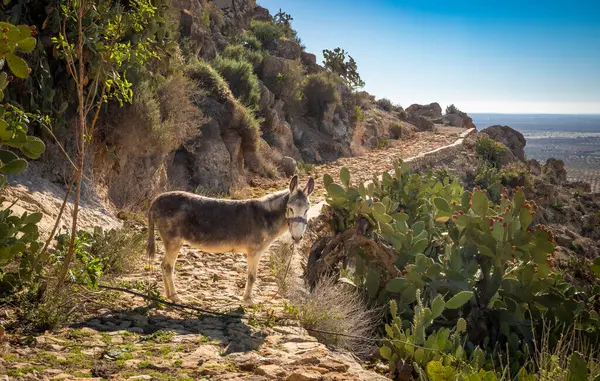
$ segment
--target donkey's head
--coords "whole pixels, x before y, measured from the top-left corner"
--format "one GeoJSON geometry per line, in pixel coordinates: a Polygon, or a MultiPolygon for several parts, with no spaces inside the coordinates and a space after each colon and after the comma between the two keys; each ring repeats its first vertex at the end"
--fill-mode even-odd
{"type": "Polygon", "coordinates": [[[285,214],[288,225],[289,231],[293,239],[297,242],[301,240],[307,226],[307,213],[310,207],[309,195],[314,191],[314,180],[311,176],[303,189],[299,189],[298,182],[298,176],[294,175],[290,182],[289,188],[290,194],[286,207],[286,214],[285,214]]]}

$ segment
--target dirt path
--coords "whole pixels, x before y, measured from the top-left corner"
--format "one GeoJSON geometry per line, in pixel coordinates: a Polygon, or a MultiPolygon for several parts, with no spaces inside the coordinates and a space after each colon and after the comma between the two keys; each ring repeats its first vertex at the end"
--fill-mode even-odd
{"type": "MultiPolygon", "coordinates": [[[[410,139],[404,140],[391,140],[391,147],[375,149],[360,156],[341,158],[331,163],[314,166],[310,172],[301,172],[299,176],[303,185],[308,177],[312,176],[316,179],[315,192],[311,200],[316,203],[324,200],[325,192],[322,186],[322,179],[324,174],[330,174],[337,182],[340,169],[345,166],[349,169],[352,177],[352,182],[356,184],[372,179],[374,175],[379,175],[383,172],[391,169],[395,160],[407,158],[453,143],[464,129],[454,129],[446,128],[439,133],[427,132],[420,132],[410,139]]],[[[250,189],[243,191],[241,197],[256,197],[286,188],[289,183],[288,179],[267,180],[263,179],[257,179],[250,189]]]]}
{"type": "MultiPolygon", "coordinates": [[[[104,304],[92,308],[85,321],[77,325],[39,336],[26,345],[12,339],[0,344],[0,380],[75,380],[79,379],[110,380],[272,380],[307,381],[314,380],[386,380],[383,376],[363,369],[352,356],[332,350],[320,343],[303,329],[264,323],[286,314],[286,301],[278,295],[278,285],[270,264],[275,245],[261,260],[258,279],[253,296],[256,307],[245,312],[247,317],[219,318],[207,315],[194,315],[167,308],[146,310],[144,301],[128,294],[116,292],[104,296],[104,304]]],[[[235,253],[209,254],[184,246],[176,266],[175,282],[185,303],[211,310],[239,314],[246,272],[245,257],[235,253]]],[[[360,157],[346,158],[314,168],[312,175],[316,177],[316,203],[323,198],[322,177],[326,172],[336,178],[340,168],[347,165],[355,183],[367,180],[391,167],[396,157],[406,158],[456,141],[455,133],[422,133],[408,141],[396,141],[389,149],[372,151],[360,157]]],[[[120,281],[126,284],[138,282],[155,282],[163,293],[162,277],[159,270],[164,248],[159,241],[157,258],[150,269],[143,268],[120,281]]],[[[254,184],[253,193],[262,194],[287,187],[288,179],[272,182],[269,189],[263,189],[264,184],[254,184]]]]}

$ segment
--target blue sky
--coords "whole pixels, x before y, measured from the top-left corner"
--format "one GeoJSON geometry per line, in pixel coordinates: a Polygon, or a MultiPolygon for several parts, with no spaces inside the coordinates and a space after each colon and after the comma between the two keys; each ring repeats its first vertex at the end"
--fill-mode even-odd
{"type": "Polygon", "coordinates": [[[274,15],[280,8],[294,17],[292,23],[309,52],[315,53],[321,63],[323,49],[344,48],[357,62],[360,75],[366,83],[365,89],[378,97],[386,97],[405,107],[413,103],[439,102],[444,107],[451,102],[466,112],[542,113],[600,113],[600,0],[557,1],[553,0],[410,0],[279,0],[258,0],[259,5],[266,6],[274,15]]]}

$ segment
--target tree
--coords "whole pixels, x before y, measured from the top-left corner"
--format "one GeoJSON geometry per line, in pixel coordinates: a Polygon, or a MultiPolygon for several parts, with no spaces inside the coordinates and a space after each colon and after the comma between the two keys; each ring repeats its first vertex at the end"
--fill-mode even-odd
{"type": "Polygon", "coordinates": [[[332,51],[327,49],[323,50],[324,60],[323,62],[325,67],[341,77],[352,88],[359,88],[365,85],[357,71],[357,65],[354,59],[342,49],[338,47],[332,51]]]}
{"type": "Polygon", "coordinates": [[[131,103],[133,94],[132,85],[126,78],[127,69],[137,65],[143,65],[153,59],[158,59],[158,42],[152,39],[156,25],[157,9],[150,0],[131,0],[129,10],[110,0],[61,0],[60,5],[60,35],[52,40],[61,57],[65,61],[68,72],[75,84],[77,97],[78,113],[75,135],[76,144],[75,193],[70,242],[63,268],[59,276],[57,287],[61,287],[67,275],[74,251],[82,180],[87,149],[92,142],[95,128],[103,105],[115,99],[121,106],[125,103],[131,103]]]}

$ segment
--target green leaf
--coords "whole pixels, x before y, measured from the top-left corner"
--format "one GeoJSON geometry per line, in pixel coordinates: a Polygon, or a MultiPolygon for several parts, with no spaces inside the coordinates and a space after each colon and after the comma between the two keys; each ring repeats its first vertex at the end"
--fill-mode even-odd
{"type": "Polygon", "coordinates": [[[34,213],[27,215],[25,219],[22,222],[22,223],[27,224],[36,224],[40,222],[42,220],[43,214],[38,212],[39,213],[34,213]]]}
{"type": "Polygon", "coordinates": [[[14,135],[12,131],[8,130],[9,126],[7,122],[3,119],[0,119],[0,141],[6,141],[10,140],[13,136],[14,135]]]}
{"type": "Polygon", "coordinates": [[[390,348],[387,346],[385,345],[380,348],[380,353],[382,357],[383,358],[389,361],[390,360],[392,356],[392,352],[390,348]]]}
{"type": "Polygon", "coordinates": [[[423,251],[427,248],[428,244],[428,240],[426,239],[421,239],[413,244],[411,250],[412,252],[416,254],[419,253],[423,253],[423,251]]]}
{"type": "Polygon", "coordinates": [[[384,213],[380,213],[378,210],[374,209],[372,211],[373,218],[374,217],[378,222],[383,223],[388,223],[392,221],[393,220],[392,217],[384,213]]]}
{"type": "Polygon", "coordinates": [[[0,90],[4,90],[7,86],[8,85],[7,76],[6,72],[1,72],[0,75],[0,90]]]}
{"type": "Polygon", "coordinates": [[[588,365],[583,356],[578,352],[573,352],[570,357],[568,374],[566,381],[587,381],[588,377],[588,365]]]}
{"type": "Polygon", "coordinates": [[[21,151],[27,156],[32,159],[38,159],[45,150],[45,145],[42,140],[36,137],[32,136],[27,136],[27,140],[22,147],[20,147],[21,151]]]}
{"type": "Polygon", "coordinates": [[[439,317],[443,312],[445,308],[445,303],[442,296],[438,294],[432,303],[431,307],[432,315],[432,319],[435,319],[439,317]]]}
{"type": "Polygon", "coordinates": [[[524,208],[521,208],[519,212],[519,216],[521,224],[521,228],[522,230],[526,230],[529,226],[530,222],[531,224],[532,217],[530,214],[530,210],[523,207],[524,208]]]}
{"type": "Polygon", "coordinates": [[[350,174],[349,170],[345,167],[342,167],[340,170],[340,179],[342,183],[343,184],[347,187],[349,186],[350,174]]]}
{"type": "Polygon", "coordinates": [[[474,193],[473,191],[473,196],[471,201],[472,203],[472,208],[475,213],[480,216],[485,217],[487,213],[488,209],[488,199],[486,195],[482,192],[480,191],[475,191],[474,193]]]}
{"type": "Polygon", "coordinates": [[[600,257],[598,257],[594,259],[592,266],[592,270],[599,279],[600,277],[600,257]]]}
{"type": "Polygon", "coordinates": [[[27,78],[29,72],[29,68],[26,62],[21,58],[11,53],[6,53],[5,57],[8,65],[10,69],[14,74],[16,76],[20,78],[27,78]]]}
{"type": "Polygon", "coordinates": [[[402,290],[406,279],[399,277],[391,279],[388,283],[387,282],[386,289],[387,291],[393,293],[400,293],[402,290]]]}
{"type": "Polygon", "coordinates": [[[326,189],[330,186],[329,185],[333,183],[333,179],[332,178],[329,174],[325,174],[323,177],[323,183],[326,189]]]}
{"type": "Polygon", "coordinates": [[[449,300],[446,303],[446,308],[451,309],[456,309],[460,308],[465,304],[472,298],[473,294],[473,292],[469,291],[461,291],[455,295],[449,300]]]}
{"type": "Polygon", "coordinates": [[[345,198],[346,194],[344,189],[339,185],[334,183],[330,183],[326,188],[330,196],[335,197],[345,198]]]}
{"type": "Polygon", "coordinates": [[[452,210],[449,204],[445,199],[439,197],[435,197],[437,198],[434,198],[434,204],[438,210],[439,210],[450,213],[452,212],[452,210]]]}
{"type": "Polygon", "coordinates": [[[28,37],[18,42],[17,47],[18,51],[22,52],[23,53],[28,53],[32,52],[35,48],[36,44],[36,39],[32,37],[28,37]]]}
{"type": "Polygon", "coordinates": [[[467,323],[465,319],[463,318],[459,318],[457,322],[456,331],[456,333],[460,335],[461,334],[467,331],[467,323]]]}
{"type": "Polygon", "coordinates": [[[16,159],[18,160],[14,160],[9,163],[5,164],[1,167],[0,168],[0,172],[7,174],[13,174],[18,173],[23,171],[27,168],[28,164],[26,160],[22,159],[16,159]]]}
{"type": "Polygon", "coordinates": [[[17,155],[10,151],[0,149],[0,162],[4,163],[8,163],[19,158],[17,155]]]}

